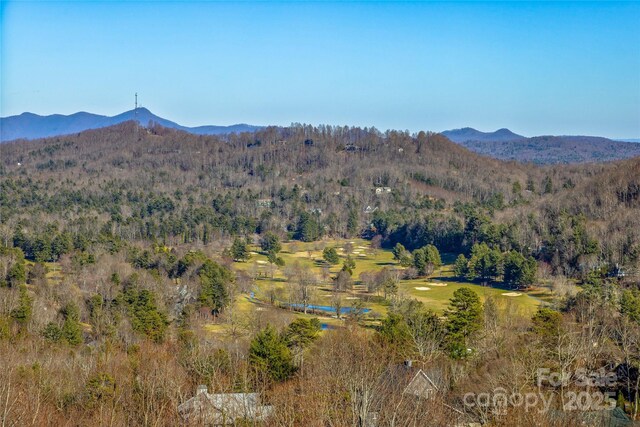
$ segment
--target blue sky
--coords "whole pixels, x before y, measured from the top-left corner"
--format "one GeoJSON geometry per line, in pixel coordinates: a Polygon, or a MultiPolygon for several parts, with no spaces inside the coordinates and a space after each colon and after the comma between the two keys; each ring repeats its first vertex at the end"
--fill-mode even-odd
{"type": "Polygon", "coordinates": [[[487,131],[505,127],[526,135],[551,134],[581,134],[640,138],[640,2],[598,3],[505,2],[501,3],[335,2],[99,2],[1,2],[1,117],[28,111],[44,114],[84,111],[113,115],[132,108],[136,91],[142,104],[156,114],[186,125],[247,123],[285,125],[296,122],[375,126],[380,129],[440,130],[469,126],[487,131]]]}

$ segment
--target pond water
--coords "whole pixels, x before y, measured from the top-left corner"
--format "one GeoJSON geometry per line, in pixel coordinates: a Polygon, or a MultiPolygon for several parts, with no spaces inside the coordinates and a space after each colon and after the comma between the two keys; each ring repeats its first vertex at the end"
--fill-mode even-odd
{"type": "MultiPolygon", "coordinates": [[[[311,310],[322,311],[331,313],[335,313],[335,308],[331,306],[319,305],[308,305],[307,308],[311,310]]],[[[339,310],[341,314],[348,314],[350,313],[355,309],[352,307],[343,307],[339,310]]],[[[304,309],[304,306],[301,304],[291,304],[291,307],[298,309],[304,309]]],[[[371,309],[363,308],[361,313],[366,313],[371,311],[371,309]]]]}

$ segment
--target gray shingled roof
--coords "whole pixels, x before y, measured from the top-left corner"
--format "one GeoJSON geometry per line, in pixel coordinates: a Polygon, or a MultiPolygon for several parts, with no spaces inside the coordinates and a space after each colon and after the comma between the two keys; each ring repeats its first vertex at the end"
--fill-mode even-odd
{"type": "Polygon", "coordinates": [[[200,389],[195,396],[178,406],[178,412],[185,420],[191,422],[196,421],[216,425],[223,425],[232,424],[237,420],[242,419],[246,419],[258,421],[263,420],[269,416],[273,409],[271,406],[260,405],[259,393],[235,393],[209,394],[206,389],[200,389]]]}

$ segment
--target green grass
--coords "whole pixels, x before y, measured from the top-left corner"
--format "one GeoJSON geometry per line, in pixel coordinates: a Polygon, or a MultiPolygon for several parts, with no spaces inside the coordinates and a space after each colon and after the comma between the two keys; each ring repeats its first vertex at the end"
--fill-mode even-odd
{"type": "MultiPolygon", "coordinates": [[[[358,282],[360,273],[367,271],[378,271],[385,267],[398,267],[390,250],[372,250],[369,241],[362,239],[351,239],[347,240],[330,240],[309,243],[297,242],[283,243],[283,249],[279,255],[285,262],[285,267],[279,268],[270,266],[265,255],[261,253],[259,247],[251,247],[252,257],[246,262],[234,262],[234,269],[247,271],[258,276],[255,285],[256,297],[262,301],[268,301],[267,289],[279,287],[285,300],[287,288],[285,270],[297,264],[303,268],[312,270],[317,277],[322,278],[322,270],[326,265],[322,257],[322,250],[326,247],[336,247],[340,256],[340,264],[329,266],[330,276],[335,276],[342,267],[342,261],[346,256],[344,249],[346,242],[351,242],[353,251],[350,256],[357,262],[352,278],[356,284],[353,290],[342,295],[342,306],[347,307],[359,297],[364,303],[364,307],[371,309],[363,323],[367,325],[375,324],[380,317],[386,315],[387,305],[373,299],[358,282]]],[[[401,280],[398,286],[400,294],[414,298],[422,302],[426,308],[442,314],[447,307],[455,291],[462,287],[468,287],[477,292],[483,301],[492,296],[498,306],[523,315],[530,316],[540,303],[552,301],[553,296],[546,288],[540,287],[527,292],[519,292],[520,296],[505,296],[510,290],[495,286],[491,287],[457,280],[453,275],[452,269],[456,254],[442,254],[442,259],[445,264],[430,277],[411,280],[401,280]],[[447,286],[434,286],[433,282],[443,283],[447,286]],[[430,290],[418,290],[419,287],[428,287],[430,290]]],[[[234,309],[237,314],[248,316],[256,310],[285,311],[251,299],[248,295],[240,294],[234,301],[234,309]]],[[[311,304],[331,305],[331,278],[326,282],[318,286],[311,304]]],[[[58,263],[46,263],[48,282],[54,284],[60,283],[63,278],[63,274],[58,263]]],[[[332,312],[322,316],[286,311],[295,317],[318,317],[324,323],[335,326],[343,325],[343,321],[333,317],[332,312]]],[[[209,333],[226,334],[229,327],[225,322],[208,323],[205,328],[209,333]]]]}
{"type": "MultiPolygon", "coordinates": [[[[326,265],[322,257],[322,248],[333,246],[337,248],[341,259],[339,264],[329,266],[332,276],[338,273],[342,267],[342,261],[347,257],[342,248],[346,242],[353,242],[354,253],[350,255],[356,262],[356,267],[353,276],[357,281],[359,274],[365,271],[376,271],[386,266],[395,266],[392,253],[384,250],[379,250],[372,252],[368,241],[361,239],[343,240],[343,241],[332,240],[321,242],[305,243],[299,242],[283,244],[283,250],[278,254],[285,262],[285,267],[276,269],[273,276],[274,279],[285,279],[284,269],[295,264],[305,268],[312,269],[316,274],[320,275],[322,267],[326,265]]],[[[252,247],[252,257],[246,262],[239,262],[234,264],[235,269],[249,271],[257,271],[270,278],[270,268],[266,255],[260,253],[259,247],[252,247]]]]}
{"type": "MultiPolygon", "coordinates": [[[[344,249],[346,242],[351,242],[353,252],[350,256],[357,262],[352,279],[357,283],[353,290],[343,295],[342,306],[349,306],[357,298],[363,299],[365,307],[371,309],[364,323],[369,324],[387,313],[387,305],[373,300],[358,283],[360,273],[367,271],[378,271],[385,267],[397,267],[390,250],[372,250],[369,241],[362,239],[343,239],[309,243],[299,242],[291,242],[283,243],[283,249],[279,255],[285,262],[285,268],[272,268],[268,263],[266,255],[260,253],[260,247],[252,247],[252,257],[246,262],[234,263],[234,269],[247,271],[258,275],[255,288],[256,296],[259,300],[268,301],[267,290],[274,287],[280,289],[284,297],[287,287],[285,269],[296,264],[303,268],[310,269],[321,279],[325,263],[322,257],[322,250],[326,247],[336,247],[341,259],[340,264],[329,266],[330,275],[335,276],[342,267],[342,261],[346,256],[344,249]]],[[[435,272],[432,277],[412,280],[401,280],[398,285],[400,294],[414,298],[424,303],[425,307],[439,313],[443,313],[456,290],[462,287],[468,287],[478,293],[483,301],[492,296],[499,306],[527,316],[531,315],[540,303],[549,302],[553,299],[551,292],[543,287],[535,288],[518,296],[505,296],[510,290],[496,286],[490,287],[458,280],[453,277],[452,266],[457,255],[444,253],[442,257],[444,266],[435,272]],[[433,281],[447,284],[445,286],[432,286],[433,281]],[[430,290],[417,290],[416,287],[428,287],[430,290]]],[[[239,295],[234,302],[234,310],[241,315],[248,315],[256,310],[282,310],[250,299],[248,295],[239,295]]],[[[311,304],[331,305],[331,278],[327,282],[318,286],[311,304]]],[[[64,279],[59,263],[45,263],[47,270],[46,276],[50,284],[58,284],[64,279]]],[[[322,322],[335,326],[342,325],[343,321],[333,317],[332,312],[322,316],[286,311],[295,317],[319,317],[322,322]]],[[[210,323],[204,328],[213,333],[226,333],[227,325],[223,323],[210,323]]],[[[33,263],[27,262],[28,266],[32,268],[33,263]]]]}
{"type": "Polygon", "coordinates": [[[400,289],[424,303],[426,307],[441,313],[447,308],[449,301],[457,289],[467,287],[477,292],[483,301],[491,297],[500,305],[510,305],[523,315],[530,315],[534,313],[542,301],[550,299],[550,294],[545,288],[536,288],[529,292],[511,290],[496,284],[485,286],[475,283],[459,280],[454,277],[452,263],[456,257],[444,255],[443,260],[446,264],[428,278],[401,281],[400,289]],[[434,286],[433,282],[446,284],[448,286],[434,286]],[[430,290],[419,290],[415,287],[428,287],[430,290]],[[508,296],[515,292],[519,296],[508,296]]]}
{"type": "Polygon", "coordinates": [[[47,262],[45,264],[47,268],[47,272],[46,277],[49,282],[55,284],[59,284],[62,280],[64,276],[61,269],[59,263],[53,262],[47,262]]]}
{"type": "MultiPolygon", "coordinates": [[[[322,258],[322,248],[332,246],[336,247],[341,257],[341,261],[338,265],[330,266],[330,273],[333,277],[342,268],[342,260],[346,255],[343,249],[345,243],[352,242],[353,252],[350,256],[357,262],[353,277],[354,281],[358,281],[359,274],[365,271],[378,271],[386,266],[393,267],[397,265],[390,250],[371,250],[369,241],[362,239],[349,239],[307,243],[297,242],[283,243],[283,251],[279,254],[285,262],[285,267],[273,269],[273,278],[266,256],[259,253],[259,248],[252,247],[254,253],[248,262],[233,264],[237,269],[258,272],[261,276],[256,282],[256,297],[266,300],[266,288],[271,287],[281,288],[283,293],[287,290],[284,269],[297,263],[300,267],[311,269],[320,278],[322,267],[326,265],[322,258]]],[[[496,286],[485,286],[475,283],[459,281],[453,277],[452,267],[456,254],[443,254],[442,258],[445,265],[427,279],[403,280],[399,282],[399,291],[424,303],[425,307],[441,313],[446,309],[455,291],[462,287],[468,287],[478,293],[483,301],[492,296],[499,306],[509,306],[513,310],[524,315],[531,315],[543,300],[549,301],[551,294],[543,288],[538,288],[530,292],[518,292],[520,296],[507,296],[503,295],[514,291],[496,286]],[[446,286],[429,286],[434,281],[446,284],[446,286]],[[417,290],[416,287],[428,287],[430,290],[417,290]]],[[[327,283],[319,286],[312,304],[330,305],[331,284],[327,283]]],[[[371,309],[370,317],[385,315],[388,307],[379,303],[365,302],[364,306],[371,309]]],[[[348,306],[354,300],[347,300],[346,297],[359,297],[365,300],[367,296],[361,286],[355,286],[353,291],[344,295],[343,305],[348,306]]]]}
{"type": "Polygon", "coordinates": [[[537,308],[540,302],[536,299],[526,293],[518,292],[520,296],[504,296],[512,291],[495,287],[487,287],[472,283],[437,279],[414,279],[400,282],[400,289],[412,297],[424,303],[425,307],[433,310],[438,313],[442,313],[447,307],[451,298],[456,290],[465,287],[469,288],[479,294],[480,298],[484,301],[489,297],[493,297],[499,305],[506,304],[513,304],[522,315],[531,315],[537,308]],[[431,285],[432,282],[445,283],[445,287],[431,285]],[[416,287],[428,287],[430,290],[417,290],[416,287]]]}

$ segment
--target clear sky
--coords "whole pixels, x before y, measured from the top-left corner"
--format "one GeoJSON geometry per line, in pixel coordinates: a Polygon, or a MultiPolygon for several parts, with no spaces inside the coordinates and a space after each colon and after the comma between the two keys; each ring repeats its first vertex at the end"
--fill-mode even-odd
{"type": "Polygon", "coordinates": [[[123,2],[2,2],[0,7],[1,31],[1,113],[3,117],[28,111],[40,114],[88,112],[113,115],[133,108],[135,91],[141,103],[156,114],[185,125],[249,123],[286,125],[295,122],[375,126],[380,129],[441,130],[469,126],[486,131],[506,127],[524,135],[555,134],[580,134],[640,138],[640,3],[527,3],[312,2],[123,2]]]}

